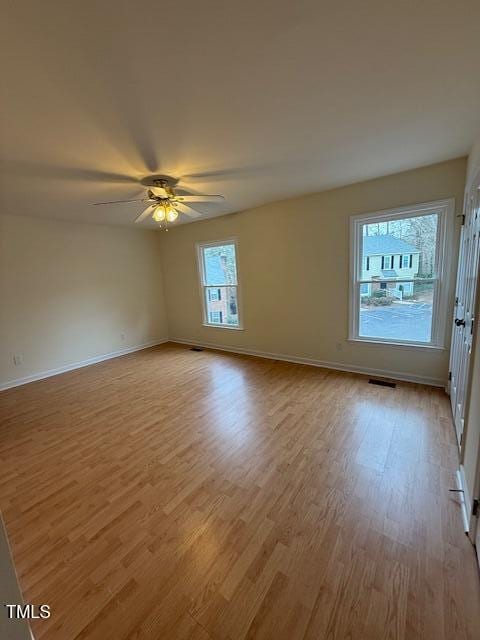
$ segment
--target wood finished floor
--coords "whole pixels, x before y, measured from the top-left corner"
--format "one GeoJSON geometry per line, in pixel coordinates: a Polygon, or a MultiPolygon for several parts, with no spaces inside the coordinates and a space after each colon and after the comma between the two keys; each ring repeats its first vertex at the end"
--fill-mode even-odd
{"type": "Polygon", "coordinates": [[[369,385],[365,377],[304,366],[165,345],[0,393],[0,501],[26,601],[52,605],[52,618],[32,624],[37,640],[99,639],[281,640],[360,639],[479,640],[480,594],[473,549],[463,534],[457,497],[447,492],[453,486],[457,459],[447,398],[441,390],[402,383],[395,390],[369,385]]]}

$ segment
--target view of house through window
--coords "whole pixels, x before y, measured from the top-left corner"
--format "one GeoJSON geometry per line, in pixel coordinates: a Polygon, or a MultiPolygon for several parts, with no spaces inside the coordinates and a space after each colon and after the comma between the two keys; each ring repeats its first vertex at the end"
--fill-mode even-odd
{"type": "Polygon", "coordinates": [[[440,224],[444,221],[440,213],[430,211],[424,214],[401,217],[397,214],[379,216],[378,221],[373,222],[371,217],[356,223],[355,248],[355,259],[358,266],[355,288],[357,298],[355,305],[354,339],[375,339],[393,342],[435,344],[434,335],[436,299],[441,285],[439,262],[441,257],[438,248],[440,224]]]}
{"type": "Polygon", "coordinates": [[[234,242],[199,245],[199,260],[201,275],[204,311],[204,324],[231,327],[239,327],[238,290],[236,255],[236,247],[234,242]]]}

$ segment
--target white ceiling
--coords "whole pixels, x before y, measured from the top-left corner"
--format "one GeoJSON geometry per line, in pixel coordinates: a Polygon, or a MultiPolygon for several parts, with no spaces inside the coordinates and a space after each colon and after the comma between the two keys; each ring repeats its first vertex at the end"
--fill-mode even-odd
{"type": "Polygon", "coordinates": [[[225,194],[225,203],[202,208],[206,216],[219,215],[267,202],[391,173],[467,154],[480,124],[480,69],[479,40],[480,4],[477,0],[367,1],[217,0],[85,0],[76,3],[63,0],[8,0],[2,16],[1,53],[1,212],[117,224],[131,224],[143,207],[132,204],[92,207],[91,202],[135,197],[143,193],[137,180],[154,172],[181,177],[180,185],[193,192],[225,194]]]}

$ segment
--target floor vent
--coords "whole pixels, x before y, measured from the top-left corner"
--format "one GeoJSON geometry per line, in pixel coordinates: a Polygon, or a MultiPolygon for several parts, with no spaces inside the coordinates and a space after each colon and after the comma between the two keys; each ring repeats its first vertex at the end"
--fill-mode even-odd
{"type": "Polygon", "coordinates": [[[370,384],[392,388],[396,388],[396,383],[382,380],[374,379],[369,379],[369,384],[370,384]]]}
{"type": "Polygon", "coordinates": [[[190,349],[191,351],[200,352],[204,350],[202,347],[191,347],[190,349]]]}

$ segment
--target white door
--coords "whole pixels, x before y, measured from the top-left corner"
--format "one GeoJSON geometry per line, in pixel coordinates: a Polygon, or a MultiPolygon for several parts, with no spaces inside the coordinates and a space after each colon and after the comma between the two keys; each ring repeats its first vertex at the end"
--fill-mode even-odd
{"type": "Polygon", "coordinates": [[[475,539],[474,537],[475,542],[474,542],[476,549],[477,561],[480,569],[480,526],[478,520],[478,514],[476,517],[477,519],[475,524],[476,530],[475,539]]]}
{"type": "Polygon", "coordinates": [[[470,367],[470,357],[472,348],[477,282],[479,270],[480,240],[480,174],[466,195],[465,204],[465,216],[461,234],[459,262],[458,267],[450,362],[450,394],[452,410],[459,447],[461,451],[464,426],[465,407],[470,367]]]}

